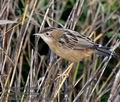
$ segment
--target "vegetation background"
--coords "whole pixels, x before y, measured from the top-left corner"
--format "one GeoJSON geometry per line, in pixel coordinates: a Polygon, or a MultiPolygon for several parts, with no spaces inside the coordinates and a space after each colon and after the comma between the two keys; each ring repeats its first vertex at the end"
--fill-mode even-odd
{"type": "Polygon", "coordinates": [[[0,0],[0,73],[0,98],[1,102],[32,102],[30,101],[37,102],[108,102],[120,102],[120,56],[120,1],[118,0],[0,0]],[[88,58],[84,59],[79,63],[71,63],[67,61],[56,56],[40,38],[34,36],[33,34],[38,32],[48,26],[63,27],[77,31],[89,37],[94,41],[103,45],[111,48],[111,50],[115,51],[118,57],[117,58],[107,57],[101,57],[94,54],[88,58]]]}

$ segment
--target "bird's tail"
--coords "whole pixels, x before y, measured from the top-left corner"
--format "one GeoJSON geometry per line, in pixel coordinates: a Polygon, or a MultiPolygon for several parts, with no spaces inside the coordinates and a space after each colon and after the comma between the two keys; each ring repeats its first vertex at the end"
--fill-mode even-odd
{"type": "Polygon", "coordinates": [[[97,45],[96,44],[95,50],[96,48],[96,52],[98,55],[107,56],[111,56],[115,57],[116,55],[114,52],[110,51],[110,48],[97,45]]]}

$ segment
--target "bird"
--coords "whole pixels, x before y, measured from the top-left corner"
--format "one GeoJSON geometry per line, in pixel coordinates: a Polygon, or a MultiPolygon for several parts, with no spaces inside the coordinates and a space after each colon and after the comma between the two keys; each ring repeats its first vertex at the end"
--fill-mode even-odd
{"type": "Polygon", "coordinates": [[[82,60],[87,57],[91,56],[94,52],[95,53],[99,55],[105,56],[109,56],[113,54],[113,53],[110,49],[109,47],[105,47],[100,44],[97,44],[94,42],[89,38],[84,35],[79,33],[79,32],[69,29],[64,28],[52,27],[46,27],[46,28],[42,30],[38,33],[34,34],[35,35],[40,36],[43,40],[49,47],[52,51],[62,58],[72,62],[78,62],[82,60]]]}

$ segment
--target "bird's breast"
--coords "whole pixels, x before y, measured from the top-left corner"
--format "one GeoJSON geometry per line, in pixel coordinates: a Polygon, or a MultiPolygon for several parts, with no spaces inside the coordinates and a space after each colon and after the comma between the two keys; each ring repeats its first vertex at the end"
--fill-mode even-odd
{"type": "Polygon", "coordinates": [[[84,58],[88,57],[95,51],[92,49],[87,49],[75,50],[67,48],[64,48],[58,44],[54,42],[54,43],[49,45],[49,46],[53,52],[54,52],[59,56],[70,61],[74,62],[78,62],[84,58]]]}

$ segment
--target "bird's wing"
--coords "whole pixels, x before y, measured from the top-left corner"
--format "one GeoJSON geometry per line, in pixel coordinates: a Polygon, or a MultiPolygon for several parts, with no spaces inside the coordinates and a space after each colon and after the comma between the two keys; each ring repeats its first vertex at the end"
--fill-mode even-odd
{"type": "Polygon", "coordinates": [[[70,30],[66,30],[65,32],[64,30],[64,34],[59,38],[59,43],[65,48],[69,48],[75,50],[80,50],[88,48],[94,48],[94,43],[88,38],[82,35],[81,35],[77,32],[70,30]]]}

